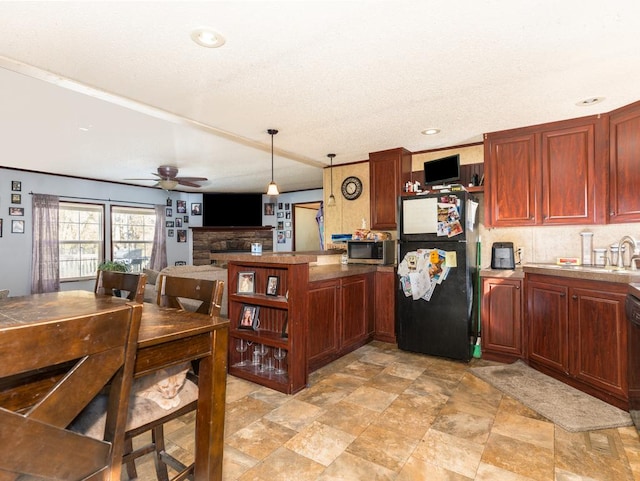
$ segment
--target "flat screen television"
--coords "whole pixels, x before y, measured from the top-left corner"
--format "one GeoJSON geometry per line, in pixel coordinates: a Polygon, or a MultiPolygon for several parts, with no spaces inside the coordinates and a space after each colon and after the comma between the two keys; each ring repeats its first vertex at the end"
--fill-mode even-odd
{"type": "Polygon", "coordinates": [[[203,227],[253,227],[262,226],[262,194],[250,193],[203,193],[203,227]]]}
{"type": "Polygon", "coordinates": [[[442,158],[424,162],[424,167],[425,185],[442,184],[460,180],[460,158],[459,153],[442,158]]]}

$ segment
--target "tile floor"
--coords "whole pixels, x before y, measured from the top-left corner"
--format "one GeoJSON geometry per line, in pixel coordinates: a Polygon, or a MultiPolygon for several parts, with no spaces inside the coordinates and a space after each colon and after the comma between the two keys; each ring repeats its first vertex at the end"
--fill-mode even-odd
{"type": "MultiPolygon", "coordinates": [[[[228,377],[227,405],[223,480],[228,481],[332,480],[465,481],[640,481],[640,440],[634,427],[579,433],[568,433],[469,373],[468,367],[487,363],[480,359],[467,364],[404,352],[389,344],[373,342],[312,374],[309,388],[293,396],[288,396],[234,377],[228,377]]],[[[170,450],[189,457],[193,447],[193,416],[187,416],[167,428],[170,450]]],[[[152,461],[143,458],[138,461],[138,480],[155,480],[152,461]]]]}

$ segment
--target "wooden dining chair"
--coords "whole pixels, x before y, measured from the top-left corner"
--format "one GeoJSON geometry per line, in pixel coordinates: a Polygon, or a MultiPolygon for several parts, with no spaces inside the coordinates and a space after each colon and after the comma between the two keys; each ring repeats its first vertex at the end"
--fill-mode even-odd
{"type": "MultiPolygon", "coordinates": [[[[127,291],[126,299],[140,303],[144,302],[144,293],[147,275],[143,273],[132,273],[113,271],[108,271],[98,270],[97,272],[94,290],[95,293],[100,294],[116,295],[115,291],[119,292],[123,291],[127,291]]],[[[121,297],[119,294],[117,297],[121,297]]]]}
{"type": "Polygon", "coordinates": [[[134,303],[118,305],[98,313],[34,324],[3,325],[0,340],[0,359],[11,361],[0,363],[0,479],[5,480],[35,479],[40,480],[104,480],[119,481],[126,423],[126,414],[130,395],[142,306],[134,303]],[[106,426],[98,440],[67,429],[74,419],[98,393],[107,390],[106,426]]]}
{"type": "MultiPolygon", "coordinates": [[[[168,481],[169,477],[168,466],[177,472],[180,479],[185,479],[188,474],[193,475],[194,464],[188,466],[166,452],[164,438],[164,425],[170,421],[197,409],[197,365],[195,363],[180,394],[181,403],[172,410],[165,410],[152,403],[147,403],[154,409],[139,416],[145,418],[143,422],[137,419],[135,414],[130,417],[125,438],[125,454],[123,458],[129,478],[137,477],[134,460],[153,451],[157,478],[160,481],[168,481]],[[133,437],[151,431],[151,442],[133,449],[133,437]]],[[[225,281],[207,280],[160,275],[157,282],[158,290],[157,303],[162,307],[177,308],[213,316],[220,316],[225,281]]],[[[179,323],[179,312],[175,317],[179,323]]]]}

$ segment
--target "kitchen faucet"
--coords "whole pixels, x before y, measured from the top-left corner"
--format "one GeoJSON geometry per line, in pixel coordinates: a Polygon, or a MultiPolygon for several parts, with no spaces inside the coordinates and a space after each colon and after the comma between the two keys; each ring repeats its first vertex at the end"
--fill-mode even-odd
{"type": "Polygon", "coordinates": [[[630,248],[630,259],[629,268],[632,270],[637,270],[637,266],[636,261],[640,259],[640,252],[636,241],[632,236],[625,235],[618,243],[618,259],[617,268],[625,268],[624,261],[623,257],[624,255],[623,247],[625,243],[629,244],[630,248]]]}

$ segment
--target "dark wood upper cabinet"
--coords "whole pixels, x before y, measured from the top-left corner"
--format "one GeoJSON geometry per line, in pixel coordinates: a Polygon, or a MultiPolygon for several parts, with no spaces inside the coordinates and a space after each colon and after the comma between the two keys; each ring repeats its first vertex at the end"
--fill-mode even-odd
{"type": "Polygon", "coordinates": [[[609,191],[609,222],[613,223],[632,222],[640,221],[640,196],[638,196],[638,187],[640,183],[640,101],[610,112],[609,191]]]}
{"type": "Polygon", "coordinates": [[[397,197],[402,194],[405,183],[411,179],[411,153],[402,147],[394,149],[371,153],[369,155],[370,183],[371,229],[384,230],[395,230],[397,226],[397,197]]]}
{"type": "Polygon", "coordinates": [[[486,204],[486,221],[489,226],[520,226],[533,225],[537,223],[536,192],[537,183],[536,141],[534,133],[520,134],[513,131],[485,135],[485,195],[488,200],[486,204]]]}
{"type": "Polygon", "coordinates": [[[606,218],[606,183],[608,115],[598,115],[493,133],[485,135],[486,191],[488,198],[486,216],[488,225],[496,227],[503,226],[589,224],[603,223],[606,218]]]}

